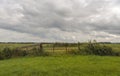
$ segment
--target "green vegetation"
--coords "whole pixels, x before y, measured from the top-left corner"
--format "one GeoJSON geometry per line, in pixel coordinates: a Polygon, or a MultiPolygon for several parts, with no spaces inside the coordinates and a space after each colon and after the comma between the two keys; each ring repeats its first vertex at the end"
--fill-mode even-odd
{"type": "MultiPolygon", "coordinates": [[[[14,57],[23,57],[23,56],[48,56],[48,55],[61,55],[62,54],[62,55],[64,54],[64,55],[70,54],[70,55],[100,55],[100,56],[120,56],[120,51],[118,51],[118,49],[117,50],[115,50],[116,49],[116,47],[114,48],[114,47],[112,47],[111,45],[107,45],[107,44],[101,44],[101,43],[99,43],[94,40],[94,41],[90,41],[89,43],[41,43],[41,44],[28,44],[25,46],[25,43],[24,46],[22,44],[19,44],[19,47],[18,47],[18,44],[11,44],[11,45],[9,44],[8,45],[6,44],[8,47],[4,47],[4,48],[2,48],[2,50],[0,51],[0,60],[3,60],[4,59],[14,58],[14,57]],[[10,46],[8,46],[8,45],[10,45],[10,46]],[[13,45],[12,47],[11,45],[13,45]]],[[[3,46],[1,45],[1,46],[3,46]]],[[[4,44],[5,45],[5,44],[4,44]]],[[[119,45],[119,44],[118,44],[119,45]]]]}
{"type": "Polygon", "coordinates": [[[7,47],[11,49],[14,49],[18,47],[27,46],[32,45],[34,44],[29,44],[17,43],[8,43],[10,44],[6,43],[0,43],[0,51],[4,50],[3,49],[7,47]]]}
{"type": "Polygon", "coordinates": [[[120,57],[100,56],[60,56],[56,57],[48,56],[46,57],[39,57],[19,58],[15,59],[5,60],[0,61],[0,76],[120,76],[120,67],[119,69],[120,63],[120,57]]]}
{"type": "Polygon", "coordinates": [[[70,44],[64,43],[58,44],[60,43],[44,44],[40,45],[40,44],[31,44],[0,44],[0,49],[1,47],[0,54],[0,76],[120,76],[120,67],[119,69],[120,63],[120,44],[101,44],[94,42],[91,42],[87,43],[74,43],[70,44]],[[8,59],[11,58],[13,59],[8,59]]]}
{"type": "Polygon", "coordinates": [[[115,51],[112,50],[112,47],[103,45],[104,44],[100,44],[95,41],[93,42],[90,41],[85,47],[85,49],[81,51],[84,52],[86,54],[90,55],[94,55],[107,56],[105,55],[114,56],[115,55],[116,57],[116,53],[118,55],[115,51]]]}

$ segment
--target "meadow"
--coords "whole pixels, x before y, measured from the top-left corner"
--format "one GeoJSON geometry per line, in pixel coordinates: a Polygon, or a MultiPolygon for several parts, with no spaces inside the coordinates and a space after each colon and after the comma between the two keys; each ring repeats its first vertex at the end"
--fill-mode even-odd
{"type": "Polygon", "coordinates": [[[1,51],[5,48],[7,47],[11,49],[14,49],[18,47],[26,46],[32,45],[34,45],[30,43],[30,44],[17,43],[0,43],[0,51],[1,51]]]}
{"type": "Polygon", "coordinates": [[[108,46],[112,47],[114,51],[118,51],[119,53],[120,49],[120,44],[105,44],[108,46]]]}
{"type": "MultiPolygon", "coordinates": [[[[8,43],[10,44],[6,43],[0,43],[0,51],[1,51],[5,48],[7,47],[11,49],[13,49],[25,46],[35,45],[35,43],[25,43],[27,44],[21,43],[8,43]]],[[[43,48],[45,51],[52,52],[53,50],[53,44],[43,44],[43,48]]],[[[120,49],[120,44],[104,44],[104,45],[112,47],[112,48],[114,51],[118,51],[119,53],[120,49]]],[[[58,47],[60,46],[55,46],[55,52],[63,52],[67,49],[66,48],[65,46],[58,47]]],[[[77,50],[78,49],[78,45],[76,43],[75,45],[73,44],[72,46],[68,46],[68,50],[77,50]]],[[[80,46],[81,49],[83,49],[86,44],[82,43],[80,46]]],[[[33,48],[34,48],[34,47],[33,46],[33,48]]]]}
{"type": "MultiPolygon", "coordinates": [[[[52,55],[44,56],[32,56],[18,57],[14,57],[10,59],[0,60],[0,76],[120,76],[120,57],[118,56],[105,56],[89,55],[85,55],[67,54],[66,51],[66,47],[64,46],[59,46],[61,47],[56,46],[53,51],[53,44],[44,44],[43,46],[43,50],[47,52],[52,53],[52,55]]],[[[36,44],[0,44],[0,49],[4,49],[5,47],[9,47],[10,49],[14,49],[20,47],[34,45],[36,44]]],[[[110,47],[112,47],[113,51],[115,51],[120,52],[120,44],[103,44],[110,47]]],[[[67,46],[67,50],[78,50],[78,45],[73,45],[68,47],[67,46]]],[[[81,44],[80,47],[82,50],[86,44],[81,44]]]]}
{"type": "Polygon", "coordinates": [[[0,61],[0,76],[120,76],[120,57],[101,56],[52,56],[48,57],[31,57],[19,58],[15,58],[13,59],[0,61]]]}

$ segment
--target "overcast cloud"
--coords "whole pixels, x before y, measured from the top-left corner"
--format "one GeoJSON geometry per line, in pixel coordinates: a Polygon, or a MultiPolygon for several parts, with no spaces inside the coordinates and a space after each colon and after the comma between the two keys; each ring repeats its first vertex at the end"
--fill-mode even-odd
{"type": "Polygon", "coordinates": [[[81,42],[86,41],[91,39],[95,39],[99,41],[103,41],[120,42],[120,0],[0,0],[0,41],[35,41],[39,42],[50,41],[48,42],[55,41],[67,41],[74,42],[79,41],[81,42]]]}

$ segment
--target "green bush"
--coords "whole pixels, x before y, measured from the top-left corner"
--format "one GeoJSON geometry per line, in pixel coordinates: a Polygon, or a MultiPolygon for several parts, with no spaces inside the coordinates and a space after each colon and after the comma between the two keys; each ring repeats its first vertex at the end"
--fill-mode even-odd
{"type": "Polygon", "coordinates": [[[26,56],[27,54],[27,52],[25,50],[15,49],[13,50],[12,51],[12,56],[15,57],[22,56],[26,56]]]}
{"type": "Polygon", "coordinates": [[[46,55],[42,47],[43,46],[39,46],[42,48],[34,48],[28,51],[27,52],[28,55],[33,56],[42,56],[46,55]]]}
{"type": "Polygon", "coordinates": [[[1,54],[2,54],[3,58],[7,59],[12,57],[12,53],[10,48],[6,47],[7,48],[4,48],[1,54]]]}
{"type": "Polygon", "coordinates": [[[39,54],[38,49],[36,48],[34,48],[28,51],[27,52],[28,55],[31,56],[38,56],[39,54]]]}
{"type": "Polygon", "coordinates": [[[114,51],[113,53],[112,48],[98,43],[96,42],[89,42],[85,47],[84,52],[85,54],[92,55],[92,54],[95,55],[99,55],[103,56],[108,55],[114,55],[114,51]]]}
{"type": "Polygon", "coordinates": [[[0,54],[0,60],[3,60],[4,58],[3,54],[2,53],[1,51],[0,54]]]}
{"type": "Polygon", "coordinates": [[[70,54],[77,55],[79,54],[79,51],[77,50],[71,50],[66,53],[70,54]]]}

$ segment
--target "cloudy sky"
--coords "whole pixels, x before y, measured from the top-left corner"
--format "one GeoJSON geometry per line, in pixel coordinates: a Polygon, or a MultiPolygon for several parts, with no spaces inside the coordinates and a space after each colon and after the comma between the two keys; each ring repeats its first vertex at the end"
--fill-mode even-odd
{"type": "Polygon", "coordinates": [[[120,0],[0,0],[0,41],[4,42],[12,42],[23,41],[27,42],[31,41],[40,42],[48,41],[49,42],[56,41],[60,41],[64,42],[65,41],[70,42],[74,42],[78,41],[82,42],[87,41],[91,39],[95,39],[99,41],[103,41],[120,42],[120,0]]]}

